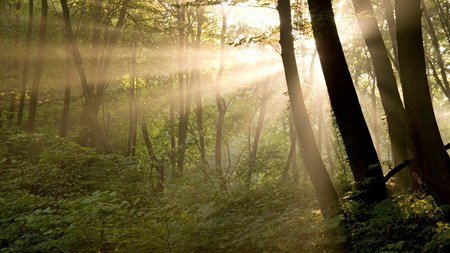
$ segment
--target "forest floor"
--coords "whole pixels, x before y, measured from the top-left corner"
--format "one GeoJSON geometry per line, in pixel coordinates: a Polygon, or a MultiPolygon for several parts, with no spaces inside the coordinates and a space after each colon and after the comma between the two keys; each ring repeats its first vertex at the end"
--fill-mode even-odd
{"type": "Polygon", "coordinates": [[[345,198],[339,203],[343,213],[330,220],[324,220],[319,211],[311,187],[306,179],[299,185],[277,179],[258,184],[249,189],[241,185],[230,185],[227,191],[222,191],[206,180],[201,172],[186,172],[182,178],[166,183],[164,193],[155,193],[152,172],[138,158],[128,158],[118,155],[98,155],[93,150],[81,147],[65,139],[15,130],[5,130],[0,136],[0,176],[0,252],[359,252],[450,252],[450,225],[444,218],[442,208],[438,208],[429,196],[417,194],[404,193],[372,206],[366,206],[345,198]]]}

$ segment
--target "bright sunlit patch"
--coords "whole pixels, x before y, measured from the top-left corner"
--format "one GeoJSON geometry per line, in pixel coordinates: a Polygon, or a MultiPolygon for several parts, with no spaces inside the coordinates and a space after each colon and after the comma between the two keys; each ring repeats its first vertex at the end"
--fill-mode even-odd
{"type": "Polygon", "coordinates": [[[261,7],[253,0],[252,0],[245,3],[236,5],[230,6],[230,11],[228,16],[228,20],[229,24],[242,24],[247,25],[251,27],[262,29],[262,30],[279,25],[279,18],[274,3],[270,4],[271,5],[261,7]]]}

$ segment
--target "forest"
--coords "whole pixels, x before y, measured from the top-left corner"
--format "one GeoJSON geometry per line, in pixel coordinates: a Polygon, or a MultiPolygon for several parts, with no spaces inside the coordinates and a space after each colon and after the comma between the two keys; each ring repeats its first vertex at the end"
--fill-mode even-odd
{"type": "Polygon", "coordinates": [[[450,0],[100,0],[0,0],[0,252],[282,252],[450,252],[450,0]]]}

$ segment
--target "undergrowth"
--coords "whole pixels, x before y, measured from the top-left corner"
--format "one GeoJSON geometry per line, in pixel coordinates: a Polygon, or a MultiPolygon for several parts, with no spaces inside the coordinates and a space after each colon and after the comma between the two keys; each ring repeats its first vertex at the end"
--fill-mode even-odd
{"type": "Polygon", "coordinates": [[[259,185],[252,188],[232,187],[227,191],[220,191],[204,181],[201,172],[186,173],[187,179],[166,184],[164,195],[153,192],[152,174],[146,163],[136,158],[125,158],[118,155],[98,155],[93,150],[81,147],[65,139],[9,129],[0,133],[0,141],[4,144],[0,149],[0,252],[359,252],[450,252],[450,226],[429,196],[406,194],[372,206],[365,206],[349,200],[341,200],[342,214],[330,220],[323,220],[311,190],[307,184],[297,185],[275,181],[259,185]]]}

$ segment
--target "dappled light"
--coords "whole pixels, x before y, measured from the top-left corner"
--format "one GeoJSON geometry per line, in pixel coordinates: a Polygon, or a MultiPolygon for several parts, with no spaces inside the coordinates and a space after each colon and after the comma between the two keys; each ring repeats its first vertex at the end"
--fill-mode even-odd
{"type": "Polygon", "coordinates": [[[151,1],[129,0],[43,0],[37,1],[12,0],[0,2],[0,176],[0,252],[350,252],[450,252],[450,64],[450,26],[448,18],[450,0],[247,0],[157,0],[151,1]]]}

